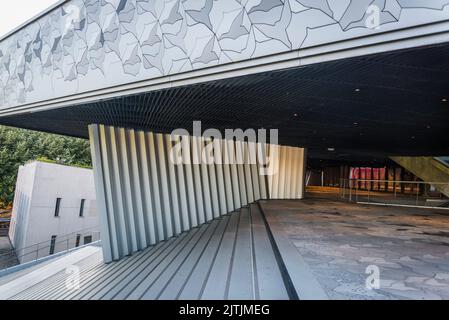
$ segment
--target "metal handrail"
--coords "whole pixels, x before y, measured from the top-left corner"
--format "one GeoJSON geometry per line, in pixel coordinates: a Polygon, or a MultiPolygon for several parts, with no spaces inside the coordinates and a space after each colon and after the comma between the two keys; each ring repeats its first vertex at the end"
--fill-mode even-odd
{"type": "MultiPolygon", "coordinates": [[[[46,257],[54,254],[50,254],[50,253],[42,257],[39,257],[39,251],[43,250],[44,249],[53,247],[56,248],[56,245],[62,243],[66,242],[66,246],[65,250],[61,250],[57,253],[63,252],[67,252],[71,249],[78,247],[78,246],[69,247],[69,243],[71,239],[76,239],[77,235],[73,237],[67,238],[63,240],[53,242],[55,243],[53,244],[47,245],[43,247],[39,247],[36,249],[32,251],[22,254],[18,256],[16,255],[6,260],[2,260],[2,263],[7,264],[8,262],[15,261],[19,261],[20,263],[20,259],[26,256],[33,255],[36,257],[30,261],[28,262],[36,261],[40,258],[46,257]]],[[[98,239],[96,240],[92,239],[92,242],[98,241],[100,238],[100,232],[95,230],[92,234],[92,235],[96,234],[98,235],[98,239]]],[[[1,269],[0,270],[4,270],[12,267],[13,266],[9,266],[1,269]]],[[[7,253],[8,254],[3,254],[2,256],[9,254],[7,253]]]]}
{"type": "MultiPolygon", "coordinates": [[[[34,247],[38,246],[36,247],[40,248],[40,246],[46,244],[52,240],[47,240],[45,241],[44,241],[37,243],[25,247],[10,249],[10,251],[5,253],[0,254],[0,257],[7,255],[11,252],[15,252],[25,250],[34,247]]],[[[66,234],[58,236],[59,238],[60,239],[66,237],[68,237],[74,235],[75,238],[78,235],[76,234],[84,233],[89,230],[95,229],[97,230],[100,228],[97,226],[93,226],[95,227],[91,227],[79,230],[66,234]]]]}
{"type": "Polygon", "coordinates": [[[342,179],[340,181],[340,198],[352,202],[368,204],[385,205],[427,208],[435,208],[449,210],[445,205],[449,202],[449,198],[439,190],[438,186],[442,186],[449,187],[449,182],[404,181],[400,180],[385,180],[363,179],[342,179]],[[427,188],[433,186],[433,191],[427,188]],[[435,193],[440,196],[436,198],[435,193]]]}
{"type": "Polygon", "coordinates": [[[344,178],[340,180],[353,181],[370,182],[387,183],[385,182],[392,183],[413,183],[420,184],[437,185],[441,184],[444,185],[448,185],[449,183],[449,182],[434,182],[420,181],[416,181],[388,180],[383,180],[363,179],[357,179],[353,178],[349,179],[344,179],[344,178]]]}
{"type": "Polygon", "coordinates": [[[449,167],[449,157],[433,157],[433,159],[444,165],[444,166],[449,167]]]}

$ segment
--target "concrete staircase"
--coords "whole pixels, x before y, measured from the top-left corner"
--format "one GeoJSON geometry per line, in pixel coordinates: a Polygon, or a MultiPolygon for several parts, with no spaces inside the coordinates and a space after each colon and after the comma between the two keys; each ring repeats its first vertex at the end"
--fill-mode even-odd
{"type": "Polygon", "coordinates": [[[444,157],[443,159],[431,157],[408,157],[394,156],[396,157],[389,157],[398,164],[415,175],[421,179],[426,182],[447,182],[447,185],[435,185],[436,189],[440,192],[449,198],[449,166],[444,157]]]}

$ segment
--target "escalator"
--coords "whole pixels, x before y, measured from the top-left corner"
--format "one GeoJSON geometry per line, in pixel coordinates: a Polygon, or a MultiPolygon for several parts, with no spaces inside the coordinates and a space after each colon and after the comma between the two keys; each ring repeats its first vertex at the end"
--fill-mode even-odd
{"type": "Polygon", "coordinates": [[[437,190],[447,197],[449,197],[449,157],[402,157],[398,156],[396,157],[390,157],[392,160],[424,181],[430,183],[434,182],[437,183],[444,183],[442,184],[435,184],[434,186],[436,190],[437,190]]]}

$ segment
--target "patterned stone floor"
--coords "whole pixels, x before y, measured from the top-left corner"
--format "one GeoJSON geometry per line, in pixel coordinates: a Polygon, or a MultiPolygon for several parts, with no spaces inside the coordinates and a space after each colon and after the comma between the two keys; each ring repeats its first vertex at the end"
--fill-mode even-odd
{"type": "Polygon", "coordinates": [[[449,299],[449,212],[435,210],[393,207],[384,207],[350,204],[326,199],[311,198],[301,201],[270,201],[263,204],[264,211],[276,215],[276,219],[283,227],[290,239],[312,270],[318,281],[331,299],[449,299]],[[380,272],[380,289],[370,289],[366,288],[367,269],[371,265],[377,266],[380,272]]]}

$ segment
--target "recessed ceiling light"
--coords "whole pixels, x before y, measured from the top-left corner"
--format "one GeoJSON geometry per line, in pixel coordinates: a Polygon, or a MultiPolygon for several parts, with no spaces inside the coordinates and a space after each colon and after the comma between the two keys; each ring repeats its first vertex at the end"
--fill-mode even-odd
{"type": "Polygon", "coordinates": [[[295,117],[298,117],[298,114],[296,113],[292,115],[295,117]]]}
{"type": "Polygon", "coordinates": [[[448,98],[444,98],[440,101],[445,102],[449,101],[446,99],[448,98]]]}
{"type": "Polygon", "coordinates": [[[360,90],[361,89],[357,88],[356,87],[355,92],[360,92],[360,90]]]}
{"type": "Polygon", "coordinates": [[[358,125],[358,122],[355,122],[352,124],[357,125],[358,125]]]}
{"type": "Polygon", "coordinates": [[[335,148],[331,147],[327,148],[327,150],[331,152],[335,151],[335,148]]]}

